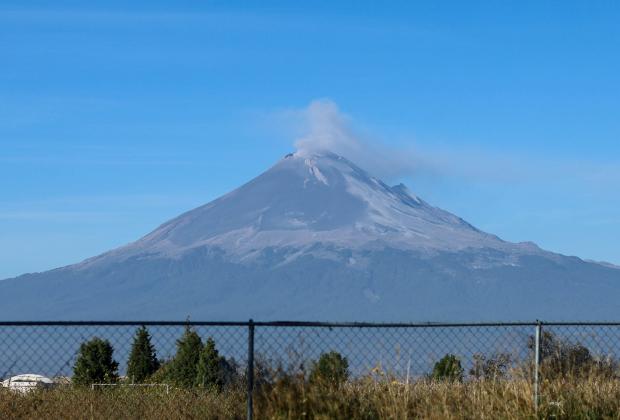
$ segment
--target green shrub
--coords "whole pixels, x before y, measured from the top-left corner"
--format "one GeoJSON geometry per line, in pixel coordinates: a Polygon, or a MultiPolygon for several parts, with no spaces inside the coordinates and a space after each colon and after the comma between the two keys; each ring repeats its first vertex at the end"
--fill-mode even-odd
{"type": "Polygon", "coordinates": [[[464,371],[461,365],[460,361],[455,355],[451,354],[447,354],[439,361],[435,364],[433,370],[432,375],[432,379],[442,381],[462,382],[463,376],[464,371]]]}
{"type": "Polygon", "coordinates": [[[171,374],[170,374],[172,363],[172,358],[167,360],[160,360],[160,365],[157,371],[156,371],[150,376],[145,380],[151,383],[158,383],[162,384],[171,382],[171,374]]]}
{"type": "Polygon", "coordinates": [[[310,382],[326,382],[334,384],[340,384],[348,380],[349,375],[348,366],[349,368],[348,360],[339,353],[332,350],[331,352],[322,354],[317,362],[313,364],[310,375],[310,382]]]}
{"type": "Polygon", "coordinates": [[[103,340],[99,338],[93,338],[93,339],[80,345],[79,353],[74,368],[73,383],[77,385],[90,385],[94,383],[116,383],[118,380],[118,363],[113,358],[113,347],[107,340],[103,340]]]}

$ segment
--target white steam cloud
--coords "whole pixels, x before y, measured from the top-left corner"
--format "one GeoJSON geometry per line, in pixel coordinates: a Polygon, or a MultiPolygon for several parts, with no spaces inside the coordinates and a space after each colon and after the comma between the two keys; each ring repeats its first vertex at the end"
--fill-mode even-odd
{"type": "Polygon", "coordinates": [[[299,153],[313,153],[328,151],[344,156],[372,174],[388,182],[395,182],[406,178],[449,179],[486,184],[504,184],[511,187],[517,184],[534,184],[538,186],[545,184],[551,189],[570,184],[573,189],[577,184],[583,187],[607,190],[609,185],[617,185],[620,179],[620,166],[617,160],[603,161],[572,160],[564,158],[552,158],[517,149],[511,151],[485,150],[456,144],[440,146],[427,143],[421,144],[412,140],[392,146],[367,133],[349,116],[341,111],[335,102],[328,99],[313,100],[307,107],[277,113],[276,125],[296,137],[295,146],[299,153]]]}
{"type": "Polygon", "coordinates": [[[306,134],[295,141],[295,146],[299,152],[312,152],[330,151],[340,154],[358,154],[362,146],[359,141],[353,133],[351,126],[351,119],[340,111],[337,105],[332,101],[325,99],[312,101],[307,108],[301,111],[306,134]]]}
{"type": "Polygon", "coordinates": [[[329,151],[345,157],[377,176],[389,180],[395,178],[412,174],[421,164],[410,151],[394,149],[373,140],[356,128],[352,118],[340,111],[336,103],[328,99],[314,100],[305,108],[294,112],[298,118],[303,135],[295,141],[295,147],[299,153],[313,153],[329,151]]]}

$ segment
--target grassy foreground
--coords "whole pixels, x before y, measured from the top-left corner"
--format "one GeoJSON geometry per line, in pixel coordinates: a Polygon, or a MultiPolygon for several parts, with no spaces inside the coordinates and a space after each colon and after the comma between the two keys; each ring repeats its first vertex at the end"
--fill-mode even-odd
{"type": "MultiPolygon", "coordinates": [[[[531,385],[525,381],[475,381],[460,383],[418,382],[410,385],[362,380],[335,387],[283,382],[263,388],[255,394],[255,418],[290,419],[308,418],[319,419],[366,419],[387,418],[394,419],[417,418],[433,419],[564,418],[620,418],[620,382],[616,380],[584,380],[576,382],[559,380],[545,383],[538,416],[534,410],[531,385]]],[[[0,418],[64,418],[68,419],[129,418],[216,418],[220,419],[245,418],[246,403],[243,391],[230,390],[220,393],[192,390],[171,389],[169,395],[163,389],[109,389],[93,391],[89,389],[65,388],[19,395],[3,390],[0,394],[0,418]]]]}

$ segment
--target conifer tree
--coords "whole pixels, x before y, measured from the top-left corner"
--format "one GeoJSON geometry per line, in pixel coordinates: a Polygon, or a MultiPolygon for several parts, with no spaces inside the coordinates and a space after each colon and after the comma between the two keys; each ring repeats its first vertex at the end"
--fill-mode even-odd
{"type": "Polygon", "coordinates": [[[118,364],[113,358],[113,348],[109,341],[98,338],[93,339],[80,345],[79,353],[74,369],[73,383],[77,385],[90,385],[94,383],[115,383],[118,379],[118,364]]]}
{"type": "Polygon", "coordinates": [[[200,354],[197,368],[196,385],[202,387],[209,388],[217,390],[221,390],[224,382],[222,368],[225,361],[220,355],[215,345],[215,341],[210,337],[207,341],[200,354]]]}
{"type": "Polygon", "coordinates": [[[169,374],[169,379],[179,386],[186,387],[192,387],[195,383],[197,375],[197,368],[198,362],[202,348],[202,341],[198,334],[188,326],[183,335],[177,342],[177,351],[175,356],[171,363],[169,374]]]}
{"type": "Polygon", "coordinates": [[[156,356],[155,350],[152,344],[150,335],[146,327],[143,326],[137,330],[133,343],[127,367],[127,375],[129,380],[133,383],[138,383],[142,382],[153,374],[159,367],[159,362],[156,356]]]}

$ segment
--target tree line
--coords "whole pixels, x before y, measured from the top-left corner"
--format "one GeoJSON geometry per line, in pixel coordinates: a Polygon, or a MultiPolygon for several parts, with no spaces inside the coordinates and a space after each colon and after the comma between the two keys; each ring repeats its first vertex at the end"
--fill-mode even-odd
{"type": "MultiPolygon", "coordinates": [[[[130,383],[143,383],[147,381],[157,383],[164,382],[183,387],[201,387],[219,390],[236,374],[236,365],[233,359],[227,360],[219,354],[214,340],[210,336],[204,344],[199,335],[189,327],[186,328],[181,338],[177,340],[177,348],[175,356],[169,360],[163,361],[158,359],[149,331],[143,326],[136,331],[127,365],[126,381],[130,383]]],[[[119,382],[118,364],[113,357],[113,347],[109,341],[96,337],[81,344],[74,368],[72,382],[77,385],[90,385],[96,383],[102,383],[111,384],[119,382]]]]}
{"type": "MultiPolygon", "coordinates": [[[[136,331],[127,365],[126,381],[130,383],[166,383],[185,388],[196,387],[218,391],[241,380],[239,367],[235,361],[221,356],[212,337],[203,342],[200,336],[188,326],[176,343],[176,353],[173,358],[163,361],[158,359],[148,329],[143,326],[136,331]]],[[[608,376],[615,376],[618,368],[616,360],[595,358],[588,348],[578,343],[571,343],[547,331],[541,336],[540,353],[542,374],[548,377],[584,376],[592,374],[608,376]]],[[[118,364],[113,357],[113,348],[109,341],[97,337],[81,344],[74,368],[73,383],[77,385],[90,385],[94,383],[119,383],[118,364]]],[[[308,379],[312,382],[344,383],[349,377],[349,364],[347,358],[334,351],[321,354],[318,361],[312,362],[308,379]]],[[[506,377],[513,361],[508,353],[497,353],[492,355],[474,354],[472,366],[468,373],[475,379],[500,379],[506,377]]],[[[465,371],[460,360],[455,354],[447,354],[434,364],[432,371],[427,377],[439,381],[464,381],[465,371]]],[[[533,337],[527,342],[532,358],[534,345],[533,337]]]]}
{"type": "MultiPolygon", "coordinates": [[[[240,380],[239,367],[234,359],[227,359],[219,354],[214,338],[209,337],[204,344],[199,335],[190,327],[186,328],[181,338],[177,340],[175,356],[169,360],[163,361],[158,359],[149,331],[143,326],[136,331],[128,361],[125,381],[133,384],[146,383],[166,383],[185,388],[197,387],[217,391],[240,380]]],[[[107,340],[96,337],[81,344],[74,368],[72,381],[74,385],[111,384],[117,383],[121,380],[118,373],[119,363],[113,359],[113,345],[107,340]]],[[[327,381],[340,384],[349,378],[348,361],[337,352],[329,352],[321,355],[318,361],[314,362],[310,375],[311,381],[327,381]]]]}

